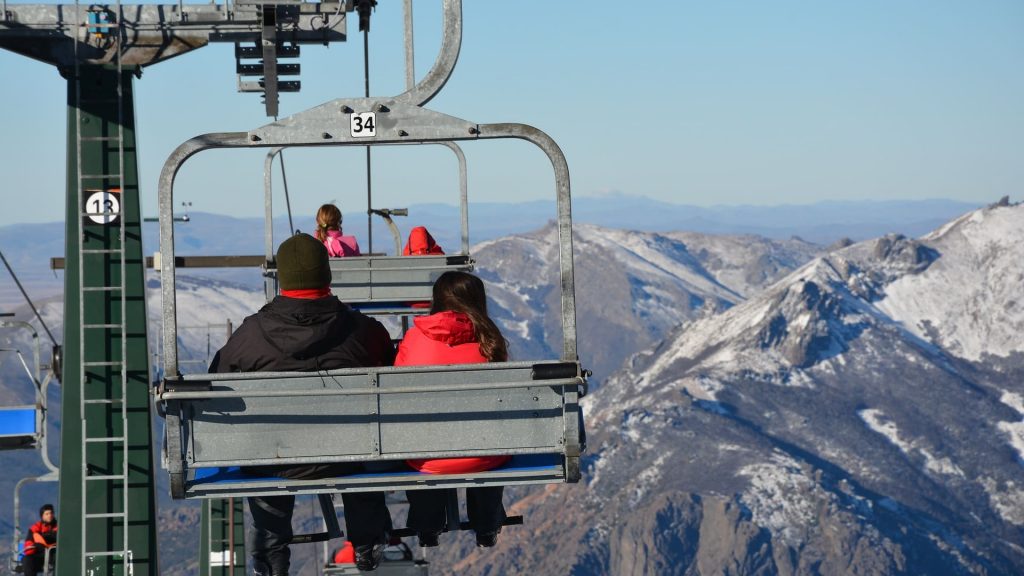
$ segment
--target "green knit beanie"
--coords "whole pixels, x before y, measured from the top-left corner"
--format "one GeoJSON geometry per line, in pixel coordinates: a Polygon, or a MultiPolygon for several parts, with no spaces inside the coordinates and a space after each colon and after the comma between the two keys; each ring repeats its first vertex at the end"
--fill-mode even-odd
{"type": "Polygon", "coordinates": [[[317,289],[329,287],[332,278],[327,250],[322,242],[305,233],[299,233],[284,241],[279,247],[277,255],[277,267],[280,290],[317,289]]]}

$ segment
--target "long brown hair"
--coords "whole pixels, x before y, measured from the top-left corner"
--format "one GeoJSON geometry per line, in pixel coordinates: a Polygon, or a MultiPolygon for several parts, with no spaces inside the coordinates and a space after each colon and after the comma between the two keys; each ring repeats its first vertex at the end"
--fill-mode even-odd
{"type": "Polygon", "coordinates": [[[341,231],[342,216],[341,211],[333,204],[324,204],[317,210],[316,221],[317,227],[314,236],[322,242],[326,240],[327,236],[327,231],[332,229],[341,231]]]}
{"type": "Polygon", "coordinates": [[[469,317],[474,327],[481,354],[491,362],[503,362],[508,360],[507,343],[497,326],[488,316],[486,295],[483,282],[477,276],[464,272],[450,271],[444,273],[438,278],[433,287],[431,313],[450,311],[464,313],[469,317]]]}

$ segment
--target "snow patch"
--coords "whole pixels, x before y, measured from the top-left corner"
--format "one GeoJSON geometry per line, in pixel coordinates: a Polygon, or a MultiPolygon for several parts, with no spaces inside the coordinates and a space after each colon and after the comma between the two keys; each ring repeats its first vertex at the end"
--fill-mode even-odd
{"type": "Polygon", "coordinates": [[[1012,481],[1007,481],[1004,489],[1000,489],[998,482],[991,478],[982,478],[981,482],[989,496],[990,505],[1005,521],[1018,526],[1024,526],[1024,490],[1012,481]]]}
{"type": "Polygon", "coordinates": [[[656,458],[652,464],[637,474],[632,483],[628,499],[630,506],[635,506],[647,495],[654,486],[662,477],[662,467],[670,455],[669,453],[663,453],[656,458]]]}
{"type": "MultiPolygon", "coordinates": [[[[1014,448],[1018,455],[1018,461],[1024,466],[1024,420],[1017,422],[997,422],[998,429],[1004,432],[1009,438],[1010,445],[1014,448]]],[[[1005,391],[1000,398],[1001,402],[1017,411],[1024,418],[1024,398],[1021,394],[1005,391]]]]}
{"type": "Polygon", "coordinates": [[[1019,337],[1024,327],[1024,273],[1019,265],[1024,259],[1024,244],[1021,240],[1024,221],[1024,205],[978,210],[950,223],[924,239],[940,256],[922,272],[903,275],[884,288],[884,298],[875,305],[918,337],[932,342],[965,359],[979,361],[987,354],[1005,357],[1016,351],[1024,353],[1024,341],[1019,337]],[[998,314],[999,322],[993,322],[994,314],[998,314]]]}
{"type": "Polygon", "coordinates": [[[1014,409],[1024,418],[1024,395],[1017,393],[1007,391],[1003,391],[1000,401],[1004,404],[1014,409]]]}
{"type": "Polygon", "coordinates": [[[738,475],[749,477],[750,483],[749,488],[741,494],[740,501],[751,510],[753,520],[756,524],[767,528],[789,545],[799,545],[803,540],[803,529],[812,523],[815,517],[816,506],[810,497],[816,486],[813,481],[804,474],[798,462],[792,458],[779,453],[774,453],[770,462],[748,465],[738,471],[738,475]]]}
{"type": "Polygon", "coordinates": [[[877,409],[866,409],[858,411],[858,415],[871,430],[883,436],[903,453],[909,457],[918,454],[925,459],[925,469],[931,472],[946,475],[964,477],[964,472],[947,457],[937,458],[928,450],[919,446],[919,442],[901,438],[898,428],[894,422],[886,417],[884,413],[877,409]]]}

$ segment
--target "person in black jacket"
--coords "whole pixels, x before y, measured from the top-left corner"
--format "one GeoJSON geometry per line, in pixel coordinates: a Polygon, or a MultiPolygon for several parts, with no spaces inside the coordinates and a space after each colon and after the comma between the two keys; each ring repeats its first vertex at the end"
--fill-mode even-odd
{"type": "MultiPolygon", "coordinates": [[[[349,308],[329,292],[331,274],[326,250],[323,244],[307,234],[296,234],[281,244],[277,256],[278,275],[281,293],[255,314],[246,318],[213,359],[209,372],[314,371],[356,367],[388,366],[394,363],[395,352],[389,333],[381,323],[349,308]]],[[[287,576],[290,562],[289,543],[293,534],[291,524],[295,496],[248,498],[253,525],[248,544],[256,575],[261,576],[287,576]]],[[[345,493],[343,497],[348,538],[354,545],[359,570],[374,570],[379,563],[391,524],[383,493],[345,493]]],[[[246,469],[250,473],[300,479],[324,478],[362,471],[358,464],[341,463],[297,466],[263,466],[246,469]]]]}

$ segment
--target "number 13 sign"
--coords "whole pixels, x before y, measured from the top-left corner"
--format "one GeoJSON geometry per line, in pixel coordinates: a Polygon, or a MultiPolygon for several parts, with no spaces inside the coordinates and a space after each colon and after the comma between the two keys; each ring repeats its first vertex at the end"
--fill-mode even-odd
{"type": "Polygon", "coordinates": [[[85,203],[85,211],[89,219],[93,222],[99,224],[109,224],[116,221],[120,212],[120,207],[119,194],[108,191],[92,191],[88,196],[85,203]]]}

